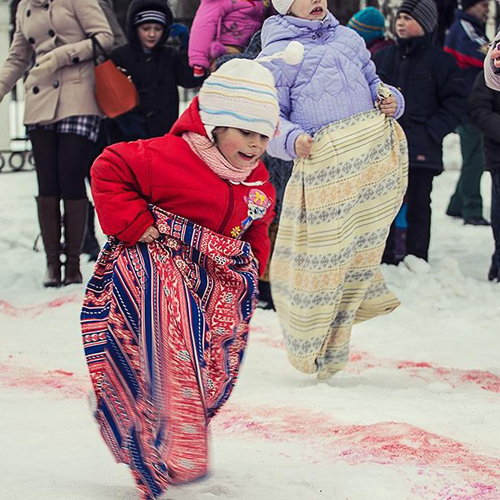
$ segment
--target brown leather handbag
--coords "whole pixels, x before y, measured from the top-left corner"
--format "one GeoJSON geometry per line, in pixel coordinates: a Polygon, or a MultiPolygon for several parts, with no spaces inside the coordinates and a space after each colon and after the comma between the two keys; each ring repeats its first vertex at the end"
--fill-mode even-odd
{"type": "Polygon", "coordinates": [[[110,118],[115,118],[126,113],[139,105],[139,101],[138,92],[133,82],[129,80],[125,74],[117,68],[95,36],[92,36],[95,83],[95,96],[97,103],[103,114],[110,118]],[[104,58],[104,62],[99,62],[98,50],[104,58]]]}

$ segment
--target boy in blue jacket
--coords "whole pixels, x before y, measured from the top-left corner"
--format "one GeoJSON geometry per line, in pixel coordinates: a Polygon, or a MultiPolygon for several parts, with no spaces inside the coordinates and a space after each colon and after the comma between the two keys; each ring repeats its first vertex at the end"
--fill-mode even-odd
{"type": "Polygon", "coordinates": [[[444,137],[455,129],[464,117],[467,92],[457,64],[451,56],[438,47],[432,44],[432,37],[437,25],[437,10],[433,0],[404,0],[398,10],[395,25],[397,36],[396,46],[386,48],[374,54],[373,59],[377,67],[377,72],[382,80],[400,89],[405,97],[406,107],[404,115],[398,120],[406,134],[409,147],[409,183],[406,195],[408,227],[406,241],[407,253],[428,261],[431,224],[431,196],[433,177],[443,171],[442,144],[444,137]]]}
{"type": "MultiPolygon", "coordinates": [[[[489,10],[489,0],[461,0],[462,10],[457,10],[455,20],[446,36],[444,50],[455,57],[465,82],[467,95],[471,94],[476,76],[483,70],[484,59],[489,47],[489,41],[485,32],[485,25],[489,10]]],[[[446,212],[449,216],[462,218],[465,224],[476,225],[490,225],[483,217],[483,207],[480,189],[480,182],[485,166],[483,147],[483,135],[471,121],[469,116],[466,120],[457,130],[460,136],[462,155],[463,159],[461,175],[446,212]]]]}

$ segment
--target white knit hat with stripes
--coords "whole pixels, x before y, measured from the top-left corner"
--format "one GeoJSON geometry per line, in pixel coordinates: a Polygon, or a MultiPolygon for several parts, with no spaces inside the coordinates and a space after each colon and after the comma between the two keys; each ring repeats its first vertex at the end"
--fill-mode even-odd
{"type": "Polygon", "coordinates": [[[297,64],[302,60],[304,49],[300,42],[291,42],[285,51],[266,57],[259,58],[254,60],[235,58],[225,63],[205,80],[199,92],[199,102],[200,116],[210,138],[213,139],[212,132],[215,127],[231,127],[256,132],[272,138],[277,128],[280,110],[274,78],[272,72],[257,61],[263,62],[281,58],[290,64],[297,64]]]}
{"type": "Polygon", "coordinates": [[[282,15],[286,15],[287,13],[290,9],[294,1],[295,0],[272,0],[272,4],[276,10],[276,11],[282,15]]]}

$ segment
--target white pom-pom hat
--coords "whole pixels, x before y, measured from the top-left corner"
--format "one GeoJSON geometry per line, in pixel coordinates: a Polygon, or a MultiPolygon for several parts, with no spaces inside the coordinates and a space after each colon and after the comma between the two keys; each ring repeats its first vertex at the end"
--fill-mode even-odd
{"type": "Polygon", "coordinates": [[[272,0],[272,3],[277,12],[281,14],[282,15],[286,15],[290,9],[294,1],[295,0],[272,0]]]}
{"type": "Polygon", "coordinates": [[[213,140],[212,130],[217,127],[231,127],[260,133],[270,138],[274,136],[278,124],[280,108],[274,78],[271,71],[259,63],[276,59],[282,59],[289,64],[299,64],[303,59],[304,47],[298,42],[294,41],[290,43],[284,51],[254,60],[235,58],[225,63],[205,80],[199,92],[199,104],[200,116],[209,137],[213,140]]]}

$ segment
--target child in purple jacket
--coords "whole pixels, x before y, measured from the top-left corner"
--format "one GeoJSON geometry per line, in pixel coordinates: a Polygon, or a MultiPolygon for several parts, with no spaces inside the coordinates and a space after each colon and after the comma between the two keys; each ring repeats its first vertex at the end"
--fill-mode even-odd
{"type": "Polygon", "coordinates": [[[202,0],[200,6],[197,11],[192,26],[188,53],[190,66],[195,69],[195,74],[203,74],[203,70],[209,69],[217,58],[226,53],[231,54],[242,52],[247,45],[254,33],[260,29],[269,11],[270,4],[268,0],[202,0]]]}
{"type": "MultiPolygon", "coordinates": [[[[308,156],[314,134],[324,126],[337,121],[374,108],[374,103],[378,101],[377,90],[380,80],[363,39],[354,31],[344,26],[328,11],[326,0],[273,0],[273,5],[280,14],[266,19],[262,29],[262,51],[259,57],[279,52],[292,40],[297,40],[305,46],[304,62],[296,67],[274,62],[269,65],[274,75],[279,93],[282,114],[279,137],[269,142],[268,152],[273,156],[288,160],[308,156]]],[[[389,87],[393,95],[380,105],[381,111],[397,119],[404,113],[404,98],[396,88],[389,87]]]]}
{"type": "Polygon", "coordinates": [[[407,148],[404,133],[394,118],[400,118],[404,109],[404,98],[398,90],[382,83],[363,39],[352,29],[342,26],[328,10],[326,0],[271,0],[278,14],[266,20],[262,29],[262,51],[259,57],[265,65],[267,56],[283,51],[290,41],[300,42],[305,50],[301,65],[285,67],[281,62],[269,61],[269,67],[274,75],[280,103],[280,133],[269,142],[267,151],[271,156],[296,161],[284,195],[281,219],[271,266],[271,287],[289,358],[293,366],[306,373],[316,373],[320,379],[326,379],[344,367],[348,359],[350,335],[353,323],[392,311],[399,303],[387,289],[380,271],[380,262],[390,226],[400,208],[407,182],[407,148]]]}

